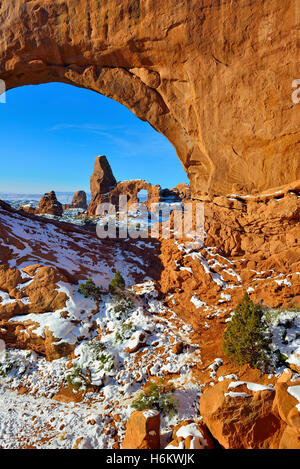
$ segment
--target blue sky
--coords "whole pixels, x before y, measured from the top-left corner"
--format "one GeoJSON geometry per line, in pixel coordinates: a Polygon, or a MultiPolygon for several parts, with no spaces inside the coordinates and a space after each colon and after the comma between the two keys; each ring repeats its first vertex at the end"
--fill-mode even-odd
{"type": "Polygon", "coordinates": [[[45,85],[23,87],[7,92],[5,104],[0,104],[1,150],[0,192],[35,193],[43,193],[50,190],[62,191],[89,190],[89,182],[96,156],[103,154],[107,156],[117,180],[138,179],[145,179],[153,184],[159,184],[163,187],[172,187],[181,182],[188,182],[186,175],[173,147],[166,138],[159,134],[147,123],[141,121],[124,106],[110,99],[91,91],[54,83],[45,85]]]}

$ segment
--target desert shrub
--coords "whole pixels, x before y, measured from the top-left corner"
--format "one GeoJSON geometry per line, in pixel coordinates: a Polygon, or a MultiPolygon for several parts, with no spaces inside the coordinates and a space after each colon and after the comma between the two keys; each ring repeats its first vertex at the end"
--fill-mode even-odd
{"type": "Polygon", "coordinates": [[[102,372],[110,372],[114,367],[115,363],[113,355],[107,352],[104,344],[97,339],[94,339],[85,344],[82,353],[85,359],[84,366],[75,361],[70,369],[66,373],[65,380],[69,388],[75,391],[84,390],[90,385],[96,386],[100,386],[100,384],[95,384],[95,373],[102,372]]]}
{"type": "Polygon", "coordinates": [[[98,370],[111,371],[114,367],[114,358],[112,354],[111,354],[106,351],[106,346],[97,339],[94,339],[90,341],[88,345],[90,353],[91,359],[92,361],[96,361],[98,366],[98,370]]]}
{"type": "Polygon", "coordinates": [[[6,377],[11,371],[16,376],[22,376],[27,370],[29,366],[29,363],[27,359],[30,358],[31,352],[26,352],[24,356],[18,358],[14,356],[10,352],[6,352],[0,363],[0,377],[6,377]]]}
{"type": "Polygon", "coordinates": [[[95,220],[90,218],[86,216],[83,219],[84,226],[85,225],[95,225],[96,223],[96,221],[95,220]]]}
{"type": "Polygon", "coordinates": [[[121,321],[125,321],[130,313],[134,307],[135,301],[135,295],[131,292],[127,290],[118,290],[112,296],[112,313],[115,320],[121,321]]]}
{"type": "Polygon", "coordinates": [[[78,292],[84,296],[86,298],[91,298],[96,301],[101,299],[101,291],[99,287],[97,287],[93,280],[89,279],[85,282],[86,283],[80,285],[78,289],[78,292]]]}
{"type": "Polygon", "coordinates": [[[91,381],[91,374],[89,370],[90,369],[84,369],[81,367],[76,363],[74,363],[72,367],[68,372],[66,376],[66,380],[68,387],[72,390],[77,391],[81,388],[90,385],[91,381]]]}
{"type": "Polygon", "coordinates": [[[253,368],[263,369],[269,362],[270,344],[270,340],[267,333],[267,327],[263,319],[264,311],[261,305],[253,303],[246,292],[242,300],[237,306],[224,334],[223,339],[223,349],[228,358],[234,363],[238,365],[248,364],[253,368]]]}
{"type": "Polygon", "coordinates": [[[125,288],[125,281],[118,269],[117,271],[109,286],[109,290],[111,294],[116,295],[120,294],[125,288]]]}
{"type": "Polygon", "coordinates": [[[143,411],[141,410],[152,409],[157,410],[165,414],[172,416],[177,412],[176,407],[173,390],[167,392],[165,385],[161,379],[160,382],[150,381],[148,387],[142,391],[132,403],[132,407],[136,410],[143,411]]]}
{"type": "Polygon", "coordinates": [[[99,340],[96,338],[90,341],[88,345],[92,359],[94,360],[98,360],[98,357],[104,352],[106,348],[104,344],[99,340]]]}
{"type": "Polygon", "coordinates": [[[2,377],[6,377],[10,370],[11,371],[14,367],[14,362],[10,360],[8,351],[5,355],[4,359],[0,364],[0,376],[2,377]]]}
{"type": "Polygon", "coordinates": [[[130,338],[132,334],[136,329],[133,323],[124,323],[126,324],[122,324],[117,330],[115,336],[115,343],[121,343],[125,341],[126,340],[130,339],[130,338]]]}
{"type": "Polygon", "coordinates": [[[112,354],[105,352],[101,352],[98,356],[98,357],[97,361],[99,362],[98,367],[98,371],[102,370],[105,371],[109,372],[110,371],[114,368],[115,364],[114,362],[114,358],[112,354]]]}
{"type": "Polygon", "coordinates": [[[126,297],[127,296],[120,297],[122,296],[118,296],[113,305],[113,312],[115,319],[119,321],[123,320],[127,320],[126,319],[130,312],[133,308],[134,304],[133,301],[130,296],[126,297]]]}

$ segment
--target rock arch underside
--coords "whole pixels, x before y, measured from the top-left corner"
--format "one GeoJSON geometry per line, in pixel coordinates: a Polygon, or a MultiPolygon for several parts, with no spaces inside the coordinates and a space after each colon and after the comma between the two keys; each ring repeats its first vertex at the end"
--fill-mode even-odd
{"type": "Polygon", "coordinates": [[[8,89],[31,84],[61,82],[93,90],[116,100],[125,105],[141,119],[147,121],[173,144],[190,180],[192,193],[196,195],[207,191],[218,194],[261,191],[299,180],[299,121],[296,115],[298,106],[292,103],[292,83],[299,69],[299,56],[297,52],[297,28],[299,31],[299,7],[297,0],[241,0],[237,2],[229,0],[163,0],[124,0],[120,1],[82,0],[48,1],[2,0],[0,6],[0,79],[4,80],[8,89]]]}

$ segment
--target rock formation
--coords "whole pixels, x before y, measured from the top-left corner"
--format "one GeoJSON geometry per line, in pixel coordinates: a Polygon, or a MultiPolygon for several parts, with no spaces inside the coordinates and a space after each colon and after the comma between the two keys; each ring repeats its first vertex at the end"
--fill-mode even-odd
{"type": "Polygon", "coordinates": [[[225,380],[206,390],[200,400],[200,411],[205,423],[212,434],[224,448],[239,449],[300,449],[300,414],[296,406],[298,402],[287,390],[291,391],[296,384],[289,380],[292,374],[284,372],[274,387],[259,385],[254,383],[225,380]]]}
{"type": "Polygon", "coordinates": [[[171,190],[167,188],[160,190],[160,200],[163,201],[173,202],[177,202],[181,201],[181,198],[179,194],[179,191],[171,189],[171,190]]]}
{"type": "Polygon", "coordinates": [[[146,204],[149,210],[151,205],[151,204],[160,202],[160,186],[158,185],[153,186],[149,183],[145,181],[141,180],[132,180],[118,183],[113,189],[105,194],[95,193],[90,203],[87,211],[88,215],[92,216],[97,214],[97,208],[99,204],[104,203],[110,203],[119,209],[119,197],[122,195],[127,197],[127,207],[129,208],[132,204],[140,202],[138,195],[141,190],[147,190],[147,197],[146,204]]]}
{"type": "Polygon", "coordinates": [[[72,200],[72,206],[75,208],[80,208],[85,210],[87,207],[87,197],[85,191],[80,190],[75,193],[72,200]]]}
{"type": "Polygon", "coordinates": [[[125,181],[117,183],[113,175],[110,165],[105,156],[96,158],[94,171],[91,178],[90,183],[92,195],[92,199],[88,207],[87,213],[90,217],[97,215],[97,208],[102,203],[109,203],[113,205],[118,209],[120,195],[127,196],[127,208],[136,203],[140,203],[139,193],[144,190],[147,194],[146,200],[141,202],[146,204],[149,211],[151,210],[151,205],[166,201],[171,202],[178,202],[187,197],[189,193],[186,187],[181,187],[179,184],[179,189],[175,188],[171,190],[167,189],[161,189],[159,185],[153,185],[141,179],[125,181]]]}
{"type": "MultiPolygon", "coordinates": [[[[231,383],[229,380],[225,380],[206,390],[200,400],[200,411],[203,418],[211,433],[224,448],[239,449],[267,448],[271,446],[270,440],[278,436],[282,430],[283,425],[280,419],[272,414],[272,407],[275,394],[274,389],[263,388],[258,385],[258,389],[263,389],[265,390],[252,391],[248,389],[247,384],[242,384],[236,387],[230,388],[231,383]]],[[[237,383],[233,381],[234,387],[237,383]]]]}
{"type": "MultiPolygon", "coordinates": [[[[187,369],[193,380],[193,386],[198,382],[204,392],[200,399],[200,408],[206,426],[223,447],[256,448],[297,448],[299,444],[299,415],[296,398],[290,394],[290,388],[300,384],[295,378],[280,382],[246,366],[239,367],[229,362],[222,350],[222,336],[233,309],[246,289],[254,301],[276,308],[299,305],[300,278],[299,235],[299,185],[292,184],[274,192],[251,197],[203,197],[205,241],[203,246],[189,239],[99,240],[93,230],[39,217],[19,211],[0,201],[0,257],[0,338],[7,346],[36,351],[50,360],[62,358],[72,365],[73,353],[82,341],[98,334],[114,340],[110,322],[106,329],[96,323],[100,305],[78,294],[78,283],[90,277],[106,292],[116,269],[122,268],[138,296],[139,308],[134,317],[134,326],[141,314],[142,327],[131,331],[122,345],[127,366],[116,370],[120,386],[125,386],[131,394],[133,386],[156,376],[168,360],[168,368],[164,368],[164,378],[172,378],[180,372],[174,365],[179,363],[180,370],[187,369]],[[247,383],[274,385],[274,389],[247,389],[247,383]],[[183,335],[188,323],[194,327],[187,337],[183,335]],[[157,334],[163,334],[163,340],[157,338],[157,334]],[[239,378],[227,378],[235,373],[239,378]]],[[[202,448],[205,428],[196,421],[196,426],[182,425],[172,436],[171,447],[202,448]]],[[[131,431],[123,444],[135,447],[153,447],[144,419],[139,427],[130,424],[131,431]]],[[[30,375],[19,390],[26,393],[32,381],[30,375]]],[[[80,401],[85,393],[73,396],[70,391],[64,398],[80,401]]],[[[64,399],[57,385],[54,396],[64,399]]],[[[119,435],[114,447],[122,446],[119,435]]],[[[118,397],[120,407],[124,406],[123,398],[118,397]]]]}
{"type": "Polygon", "coordinates": [[[74,209],[78,208],[81,209],[86,210],[87,206],[87,199],[86,192],[81,190],[76,192],[75,191],[71,204],[64,204],[64,210],[74,209]]]}
{"type": "Polygon", "coordinates": [[[123,443],[122,449],[160,449],[160,415],[159,411],[149,410],[143,411],[135,411],[130,417],[129,421],[127,422],[126,433],[123,443]]]}
{"type": "Polygon", "coordinates": [[[107,193],[112,190],[115,186],[117,182],[113,174],[112,170],[108,161],[105,155],[97,157],[95,161],[94,170],[90,180],[90,186],[93,199],[96,195],[102,195],[107,193]]]}
{"type": "Polygon", "coordinates": [[[39,205],[36,211],[36,213],[41,214],[47,214],[57,216],[62,216],[63,212],[63,207],[61,203],[57,200],[56,195],[54,191],[51,191],[51,192],[44,194],[39,203],[39,205]]]}
{"type": "MultiPolygon", "coordinates": [[[[4,40],[0,43],[0,79],[5,81],[7,89],[25,85],[53,82],[61,82],[93,90],[114,99],[127,106],[135,115],[149,123],[173,144],[190,180],[193,195],[208,191],[219,194],[261,191],[289,183],[299,178],[299,136],[298,105],[292,102],[293,82],[297,77],[297,46],[296,33],[299,21],[297,13],[298,0],[268,1],[262,0],[231,2],[217,2],[210,0],[179,0],[174,8],[174,0],[156,1],[125,0],[116,5],[115,1],[97,2],[65,0],[63,4],[47,0],[39,3],[22,0],[2,0],[1,5],[1,29],[4,40]]],[[[159,159],[152,164],[159,166],[159,159]]]]}
{"type": "Polygon", "coordinates": [[[191,197],[191,192],[189,184],[181,183],[174,187],[175,188],[171,189],[173,193],[174,192],[177,193],[180,198],[183,199],[190,199],[191,197]]]}
{"type": "MultiPolygon", "coordinates": [[[[123,444],[121,413],[132,397],[130,393],[161,373],[168,383],[181,382],[176,394],[181,395],[184,380],[191,379],[187,400],[195,393],[204,423],[198,420],[178,422],[170,438],[169,448],[193,449],[213,446],[210,432],[224,448],[300,448],[299,377],[290,370],[277,379],[276,375],[261,375],[260,371],[230,363],[222,349],[222,336],[234,308],[246,289],[252,300],[276,309],[287,308],[296,310],[300,303],[300,283],[299,228],[300,210],[298,109],[291,97],[297,70],[297,49],[296,32],[300,26],[296,0],[220,2],[209,0],[183,0],[147,1],[133,0],[98,2],[79,0],[50,1],[2,0],[1,5],[0,76],[8,89],[31,84],[59,82],[93,90],[120,102],[166,137],[173,144],[190,180],[190,188],[179,184],[173,191],[186,203],[202,203],[204,212],[204,245],[192,238],[132,240],[99,240],[92,228],[81,228],[35,216],[30,208],[18,212],[0,201],[0,354],[13,347],[37,352],[49,361],[60,358],[68,371],[73,365],[76,348],[92,338],[113,342],[122,332],[110,318],[110,324],[99,322],[99,302],[78,294],[78,283],[90,278],[106,292],[116,269],[122,268],[138,296],[133,323],[140,321],[144,327],[130,333],[123,345],[126,365],[116,369],[114,392],[99,391],[103,415],[90,415],[87,424],[96,428],[91,439],[84,432],[72,444],[74,448],[89,448],[99,435],[116,449],[123,444]]],[[[49,363],[40,370],[41,356],[33,378],[34,358],[30,364],[30,374],[26,374],[26,356],[22,355],[21,377],[5,381],[21,395],[30,392],[33,401],[37,392],[46,393],[50,402],[46,413],[48,434],[38,435],[38,420],[42,418],[36,405],[31,434],[24,409],[18,413],[17,423],[26,428],[26,441],[15,426],[13,439],[8,431],[0,444],[5,446],[7,437],[21,447],[52,442],[55,432],[67,439],[75,413],[68,421],[68,431],[62,434],[62,421],[54,418],[55,426],[51,427],[48,413],[53,395],[60,399],[75,399],[71,390],[64,397],[61,388],[65,371],[55,363],[55,374],[49,363]]],[[[91,184],[93,199],[87,212],[93,216],[100,201],[118,204],[119,194],[128,196],[129,205],[138,201],[138,191],[148,189],[147,204],[162,200],[160,188],[141,181],[116,182],[106,158],[97,158],[91,184]]],[[[133,412],[128,422],[123,448],[156,449],[160,447],[159,412],[133,412]]],[[[293,347],[292,359],[283,357],[290,368],[299,371],[298,330],[279,339],[293,347]]],[[[53,192],[43,196],[37,213],[62,214],[62,208],[53,192]]],[[[8,392],[4,386],[0,390],[2,407],[8,392]]],[[[8,367],[19,366],[17,360],[9,362],[8,367]]],[[[80,390],[76,397],[78,402],[85,396],[80,390]]],[[[171,218],[171,228],[175,228],[175,214],[171,218]]]]}
{"type": "Polygon", "coordinates": [[[171,443],[168,444],[166,448],[169,449],[213,449],[214,445],[211,437],[205,424],[201,422],[196,423],[190,420],[186,421],[181,421],[173,430],[171,443]]]}
{"type": "MultiPolygon", "coordinates": [[[[137,283],[142,282],[145,276],[157,277],[160,269],[160,262],[157,257],[156,242],[150,243],[149,248],[139,249],[131,242],[131,246],[112,240],[107,242],[98,240],[95,232],[83,227],[78,227],[15,210],[0,200],[0,242],[0,339],[4,338],[8,346],[34,350],[50,360],[68,355],[74,348],[76,341],[72,344],[65,340],[58,340],[51,326],[57,323],[58,328],[61,320],[64,324],[62,331],[67,332],[77,328],[78,320],[73,308],[68,306],[77,304],[74,298],[78,289],[77,282],[95,276],[101,279],[101,286],[107,289],[112,278],[114,268],[119,259],[126,265],[131,277],[136,279],[137,283]],[[36,334],[35,328],[48,314],[50,320],[42,335],[36,334]],[[137,256],[143,253],[143,268],[142,270],[137,256]],[[130,256],[127,260],[119,253],[125,251],[130,256]],[[56,321],[50,321],[51,314],[56,321]],[[106,274],[111,271],[111,277],[106,274]],[[23,320],[18,321],[21,315],[23,320]],[[14,317],[14,322],[9,321],[14,317]]],[[[91,319],[94,313],[93,308],[89,310],[88,304],[82,304],[77,313],[87,310],[91,319]]],[[[94,327],[92,319],[88,329],[94,327]]]]}

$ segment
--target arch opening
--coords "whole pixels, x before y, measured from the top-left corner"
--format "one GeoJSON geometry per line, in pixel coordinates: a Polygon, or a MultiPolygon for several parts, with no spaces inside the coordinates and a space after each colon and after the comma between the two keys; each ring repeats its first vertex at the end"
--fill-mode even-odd
{"type": "Polygon", "coordinates": [[[153,186],[159,184],[163,187],[173,187],[187,179],[171,144],[148,124],[135,117],[128,109],[117,102],[102,95],[59,83],[45,85],[22,87],[8,92],[6,106],[0,107],[3,134],[2,149],[11,158],[3,165],[0,178],[1,190],[0,198],[6,200],[23,201],[22,205],[36,204],[44,193],[55,189],[58,201],[67,205],[71,203],[75,191],[86,190],[88,204],[91,199],[89,183],[95,157],[101,153],[106,153],[118,181],[137,180],[146,180],[153,186]],[[14,161],[15,170],[11,173],[11,161],[14,161]],[[172,164],[172,172],[167,170],[172,164]],[[17,196],[11,197],[12,192],[17,196]]]}

